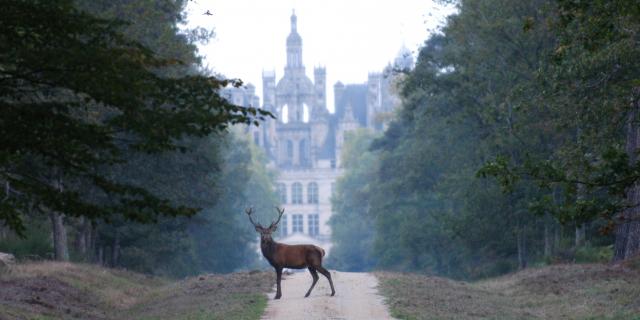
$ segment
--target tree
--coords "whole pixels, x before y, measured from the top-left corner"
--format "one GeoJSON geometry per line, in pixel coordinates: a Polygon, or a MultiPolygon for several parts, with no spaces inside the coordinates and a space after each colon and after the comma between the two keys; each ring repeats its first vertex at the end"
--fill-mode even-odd
{"type": "Polygon", "coordinates": [[[535,181],[543,187],[558,191],[562,202],[552,201],[550,197],[542,197],[536,206],[554,214],[561,221],[589,222],[605,218],[609,223],[602,231],[616,230],[615,262],[636,255],[640,249],[640,225],[638,213],[638,180],[636,111],[638,106],[638,78],[640,66],[636,58],[640,52],[637,35],[639,29],[640,11],[636,1],[561,1],[554,2],[552,20],[538,22],[552,25],[558,39],[549,63],[542,65],[539,71],[540,94],[532,96],[531,110],[544,110],[547,116],[538,118],[556,132],[553,152],[532,156],[525,163],[516,164],[506,159],[500,159],[488,165],[505,182],[523,179],[535,181]]]}
{"type": "Polygon", "coordinates": [[[526,268],[527,262],[538,255],[535,244],[542,230],[529,208],[530,200],[545,192],[530,184],[516,183],[504,195],[494,182],[479,180],[476,175],[486,160],[501,154],[509,155],[516,161],[522,161],[528,152],[544,153],[547,144],[543,135],[525,134],[539,129],[528,118],[535,118],[538,114],[521,112],[521,107],[534,90],[535,72],[553,46],[553,37],[543,24],[528,32],[523,27],[529,18],[543,19],[545,1],[514,2],[502,1],[460,1],[460,13],[450,18],[441,35],[430,38],[421,50],[416,67],[409,75],[402,89],[403,107],[397,120],[382,138],[374,143],[374,148],[381,150],[380,193],[394,196],[379,197],[378,219],[383,225],[378,230],[379,255],[388,254],[387,266],[424,270],[457,277],[478,277],[505,272],[515,267],[526,268]]]}
{"type": "Polygon", "coordinates": [[[132,153],[155,153],[174,150],[187,150],[180,140],[185,136],[203,137],[215,132],[223,132],[229,125],[241,123],[251,124],[270,115],[266,111],[232,105],[217,94],[217,90],[228,85],[240,85],[240,81],[226,80],[195,74],[188,75],[162,74],[163,67],[185,66],[184,62],[173,57],[159,56],[139,42],[128,38],[123,32],[126,22],[95,17],[74,7],[73,0],[40,1],[12,0],[4,3],[0,27],[0,101],[3,112],[0,118],[0,180],[10,191],[0,205],[0,220],[19,233],[25,229],[20,215],[31,210],[76,217],[86,217],[91,220],[112,219],[119,216],[136,221],[151,222],[158,216],[191,216],[197,212],[197,208],[176,205],[151,193],[143,187],[120,182],[109,175],[109,167],[125,162],[132,153]]]}
{"type": "Polygon", "coordinates": [[[581,3],[559,0],[560,18],[559,22],[561,42],[557,50],[557,57],[560,65],[557,71],[560,80],[565,80],[568,75],[580,76],[579,81],[573,81],[573,86],[569,87],[568,94],[576,98],[574,108],[578,109],[585,123],[589,143],[597,143],[601,149],[594,157],[605,164],[588,168],[595,172],[596,180],[589,183],[605,187],[615,201],[616,195],[621,195],[624,200],[609,207],[609,214],[616,219],[615,233],[616,237],[614,262],[640,254],[640,197],[639,173],[640,165],[637,160],[637,154],[640,149],[638,138],[640,131],[638,123],[640,111],[640,64],[636,58],[640,52],[640,44],[637,35],[640,30],[640,8],[636,1],[596,1],[581,3]],[[606,140],[592,138],[594,131],[606,133],[606,140]],[[592,117],[610,117],[608,124],[598,120],[592,117]],[[602,144],[613,142],[613,150],[602,144]],[[602,169],[618,171],[612,174],[602,169]],[[616,176],[612,182],[611,175],[616,176]]]}
{"type": "Polygon", "coordinates": [[[373,255],[373,245],[375,230],[375,218],[370,211],[370,197],[374,194],[373,190],[377,182],[375,178],[378,168],[377,155],[368,150],[375,135],[362,128],[361,130],[347,133],[341,161],[345,169],[345,175],[338,179],[332,198],[332,206],[334,213],[329,222],[332,229],[332,238],[335,244],[329,257],[329,262],[334,268],[347,271],[362,271],[370,269],[376,265],[373,255]]]}
{"type": "MultiPolygon", "coordinates": [[[[420,51],[415,67],[401,83],[402,107],[383,136],[374,140],[369,152],[379,159],[369,168],[346,168],[345,181],[351,183],[343,192],[349,196],[336,202],[336,206],[344,205],[349,213],[335,215],[358,221],[360,213],[353,208],[367,208],[367,216],[373,220],[373,234],[359,235],[365,241],[374,239],[369,258],[379,268],[428,272],[459,278],[479,278],[504,273],[536,262],[569,259],[585,242],[606,244],[611,240],[597,233],[601,220],[588,218],[584,210],[570,210],[561,208],[585,208],[587,203],[596,203],[607,195],[596,193],[578,179],[569,179],[556,183],[545,183],[540,177],[548,173],[557,174],[551,166],[537,166],[557,160],[560,156],[592,150],[584,136],[583,121],[567,121],[572,110],[560,108],[553,99],[568,99],[567,94],[548,97],[550,86],[559,76],[547,77],[543,74],[552,68],[559,37],[554,26],[557,19],[556,2],[545,0],[520,1],[487,0],[483,1],[459,1],[459,13],[449,18],[441,33],[428,39],[420,51]],[[537,169],[524,175],[503,168],[537,169]],[[566,230],[576,231],[577,243],[567,236],[566,230]],[[577,143],[584,149],[572,149],[577,143]]],[[[336,249],[357,247],[348,251],[356,256],[359,247],[340,235],[340,225],[336,229],[336,249]]],[[[582,167],[573,167],[572,174],[583,175],[587,170],[582,167]]],[[[354,224],[348,219],[343,219],[344,226],[354,224]]],[[[564,164],[586,163],[581,160],[564,164]]]]}

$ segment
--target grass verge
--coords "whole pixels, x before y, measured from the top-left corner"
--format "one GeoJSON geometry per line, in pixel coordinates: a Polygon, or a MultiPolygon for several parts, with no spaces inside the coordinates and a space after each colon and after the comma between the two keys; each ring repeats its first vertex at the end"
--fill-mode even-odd
{"type": "Polygon", "coordinates": [[[272,273],[258,272],[244,272],[225,275],[203,275],[178,281],[157,278],[120,270],[107,269],[92,265],[48,262],[38,262],[15,265],[11,270],[0,275],[0,319],[180,319],[259,319],[266,306],[266,292],[270,291],[273,281],[272,273]]]}
{"type": "Polygon", "coordinates": [[[393,317],[400,319],[582,319],[640,320],[640,273],[638,269],[621,266],[614,267],[602,264],[559,265],[526,270],[510,275],[472,283],[463,282],[430,276],[381,272],[376,274],[380,281],[380,291],[385,297],[393,317]]]}

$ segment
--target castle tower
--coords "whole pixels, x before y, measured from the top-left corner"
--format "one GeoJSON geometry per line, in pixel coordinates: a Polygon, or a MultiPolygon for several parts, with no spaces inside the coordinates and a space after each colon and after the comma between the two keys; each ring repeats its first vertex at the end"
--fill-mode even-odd
{"type": "Polygon", "coordinates": [[[342,119],[339,120],[336,132],[336,140],[335,144],[336,148],[336,162],[338,167],[341,167],[341,155],[344,144],[346,137],[346,133],[352,131],[357,130],[360,126],[354,115],[352,106],[349,104],[347,104],[342,119]]]}
{"type": "Polygon", "coordinates": [[[314,164],[318,159],[320,150],[325,143],[329,132],[329,113],[326,106],[326,69],[323,67],[316,67],[314,70],[314,87],[315,95],[314,93],[315,100],[310,120],[311,124],[311,157],[314,164]]]}
{"type": "Polygon", "coordinates": [[[338,107],[339,103],[341,100],[345,90],[345,87],[343,83],[339,81],[334,84],[334,107],[336,110],[334,110],[334,112],[337,110],[337,105],[338,107]]]}
{"type": "MultiPolygon", "coordinates": [[[[290,33],[286,40],[287,65],[285,67],[285,73],[284,77],[281,81],[289,94],[287,98],[276,103],[286,110],[287,117],[286,121],[289,123],[298,123],[303,122],[305,115],[311,113],[311,106],[308,105],[313,103],[313,85],[305,74],[305,68],[302,61],[302,39],[297,30],[297,17],[294,10],[290,19],[291,27],[290,33]],[[306,92],[310,90],[311,96],[306,92]]],[[[283,92],[280,87],[280,82],[278,85],[278,92],[283,92]]]]}
{"type": "Polygon", "coordinates": [[[263,83],[263,108],[269,111],[273,111],[276,103],[275,99],[276,91],[276,76],[275,71],[263,71],[262,75],[263,83]]]}
{"type": "Polygon", "coordinates": [[[287,53],[287,64],[285,68],[285,73],[290,72],[300,72],[304,73],[304,66],[302,60],[302,40],[301,36],[297,33],[297,17],[294,10],[290,19],[291,23],[291,29],[286,41],[287,53]]]}
{"type": "Polygon", "coordinates": [[[312,154],[311,131],[309,122],[315,103],[315,87],[313,83],[305,73],[305,68],[302,62],[302,39],[297,30],[297,17],[294,12],[290,18],[291,27],[290,32],[286,40],[286,53],[287,63],[283,77],[276,83],[275,110],[280,117],[276,127],[277,143],[277,165],[293,169],[310,168],[313,163],[312,154]]]}
{"type": "Polygon", "coordinates": [[[321,117],[327,114],[328,112],[326,104],[326,67],[316,67],[314,70],[314,76],[315,98],[314,108],[311,116],[314,118],[321,117]]]}

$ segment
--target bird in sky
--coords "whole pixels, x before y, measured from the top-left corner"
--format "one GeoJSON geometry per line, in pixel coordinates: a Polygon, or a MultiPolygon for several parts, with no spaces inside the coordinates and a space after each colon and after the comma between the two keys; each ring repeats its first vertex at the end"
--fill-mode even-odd
{"type": "Polygon", "coordinates": [[[213,14],[209,11],[211,10],[207,10],[203,15],[205,15],[212,16],[213,14]]]}

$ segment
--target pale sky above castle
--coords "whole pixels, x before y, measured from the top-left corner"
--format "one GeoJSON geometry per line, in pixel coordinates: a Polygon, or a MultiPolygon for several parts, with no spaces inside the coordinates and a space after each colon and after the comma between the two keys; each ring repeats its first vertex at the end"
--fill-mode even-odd
{"type": "Polygon", "coordinates": [[[189,27],[201,26],[214,29],[216,33],[215,39],[199,48],[209,68],[228,77],[241,79],[256,86],[256,92],[262,101],[262,71],[275,70],[278,79],[283,76],[286,62],[285,41],[290,31],[290,17],[294,9],[298,19],[298,31],[303,40],[303,61],[308,75],[312,78],[314,66],[323,65],[327,70],[327,108],[333,112],[333,84],[338,81],[345,83],[365,83],[369,72],[380,72],[398,53],[403,45],[416,54],[420,46],[436,28],[444,22],[445,16],[453,12],[453,8],[444,8],[430,0],[359,1],[349,0],[277,0],[272,1],[260,0],[195,0],[188,5],[189,27]],[[203,15],[208,10],[214,15],[203,15]]]}

